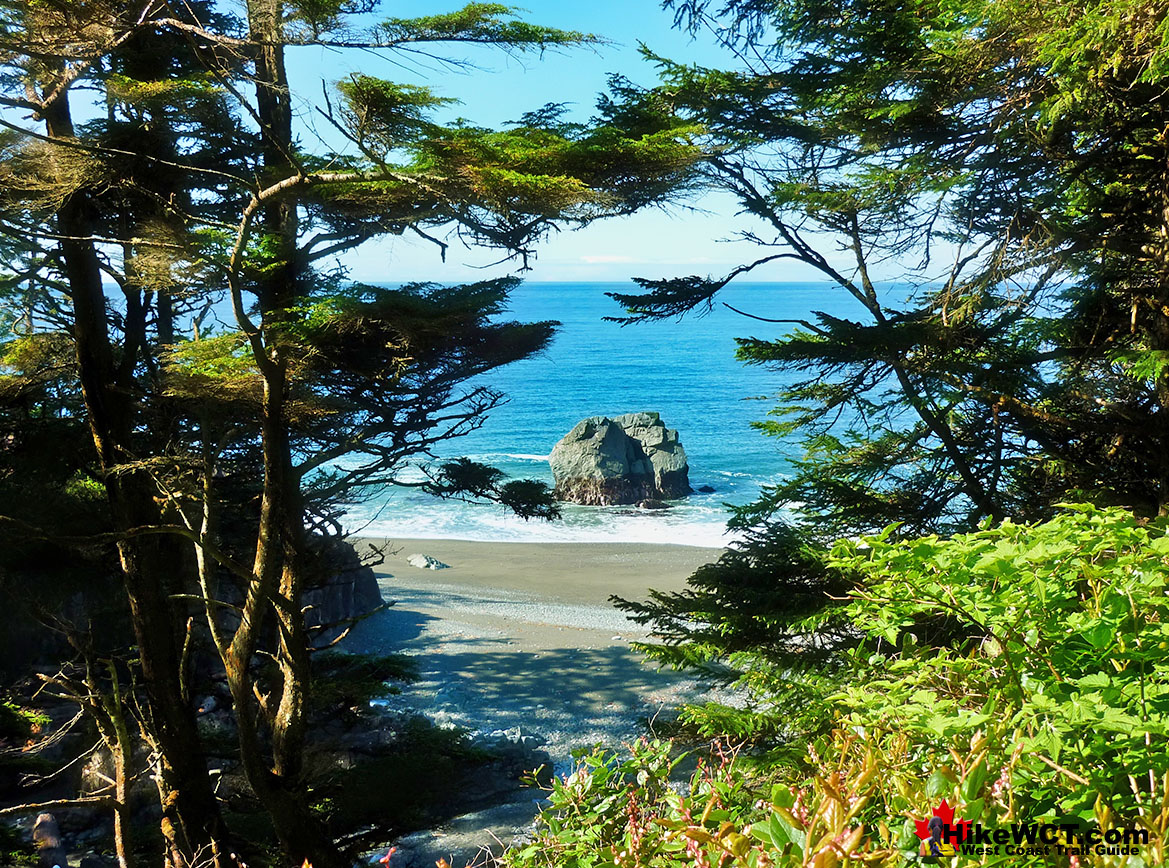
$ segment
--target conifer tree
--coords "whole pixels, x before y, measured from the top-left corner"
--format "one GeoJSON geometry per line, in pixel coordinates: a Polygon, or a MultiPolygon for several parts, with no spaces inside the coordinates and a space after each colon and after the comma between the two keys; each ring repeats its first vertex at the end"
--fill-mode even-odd
{"type": "MultiPolygon", "coordinates": [[[[987,521],[1044,519],[1061,500],[1084,499],[1124,505],[1148,517],[1166,512],[1168,502],[1166,276],[1166,7],[1157,1],[1021,4],[1010,0],[965,0],[955,3],[876,3],[848,0],[678,0],[668,3],[681,27],[713,34],[741,60],[735,69],[703,68],[658,57],[664,84],[647,91],[619,81],[610,111],[625,117],[667,117],[702,124],[710,138],[704,172],[711,186],[732,193],[753,223],[740,234],[760,248],[758,258],[722,276],[640,280],[641,292],[617,293],[628,322],[679,315],[728,299],[736,278],[791,262],[810,268],[855,300],[856,315],[795,312],[790,320],[749,322],[758,335],[739,341],[740,359],[797,376],[761,429],[802,450],[791,476],[735,516],[744,540],[731,555],[695,576],[688,591],[623,605],[658,629],[666,644],[653,652],[680,666],[741,654],[734,674],[794,673],[806,657],[804,640],[788,641],[795,623],[808,614],[809,587],[819,593],[828,618],[842,579],[826,573],[812,552],[837,538],[893,527],[896,535],[947,534],[987,521]],[[803,554],[776,562],[775,551],[793,546],[803,554]],[[750,591],[749,611],[736,604],[750,591]]],[[[761,690],[771,702],[785,702],[774,681],[761,690]]]]}
{"type": "MultiPolygon", "coordinates": [[[[552,110],[533,113],[506,131],[438,124],[430,115],[442,100],[428,90],[358,75],[338,84],[322,112],[349,145],[314,154],[301,141],[285,66],[288,46],[441,51],[443,46],[473,43],[519,51],[572,47],[591,37],[521,22],[504,5],[475,3],[453,13],[383,21],[360,32],[349,20],[356,5],[250,0],[240,21],[211,4],[15,4],[4,7],[5,104],[32,113],[28,123],[6,121],[4,235],[32,247],[32,270],[11,258],[12,285],[46,293],[40,308],[59,311],[53,334],[72,348],[76,393],[96,451],[91,473],[106,492],[146,693],[141,725],[156,749],[169,865],[227,864],[230,842],[208,782],[185,665],[191,642],[207,646],[221,662],[233,700],[242,765],[289,859],[326,868],[346,864],[329,831],[308,807],[303,761],[311,638],[304,619],[303,592],[325,569],[316,535],[336,531],[336,510],[361,488],[394,481],[403,460],[475,427],[501,397],[487,387],[463,383],[545,346],[553,325],[501,322],[511,278],[451,288],[354,286],[320,265],[374,237],[409,232],[441,244],[448,228],[524,263],[541,235],[558,224],[580,224],[656,202],[683,184],[693,157],[686,126],[670,123],[629,133],[610,123],[568,124],[552,110]],[[202,315],[224,295],[232,308],[233,327],[209,333],[202,315]],[[265,632],[273,633],[275,669],[256,666],[265,632]],[[104,103],[87,104],[80,85],[100,87],[104,103]],[[78,105],[86,116],[102,105],[106,116],[75,123],[78,105]]],[[[442,469],[435,490],[493,499],[532,516],[553,511],[548,493],[529,483],[505,483],[489,469],[464,462],[442,469]]],[[[10,356],[12,383],[35,381],[40,372],[10,356]]]]}
{"type": "Polygon", "coordinates": [[[756,223],[741,236],[760,245],[760,257],[725,276],[641,281],[644,292],[618,294],[631,320],[674,315],[706,305],[740,276],[792,260],[810,267],[854,298],[860,315],[799,317],[785,336],[743,339],[739,354],[745,362],[811,374],[783,392],[776,418],[760,426],[772,434],[801,437],[806,453],[792,479],[769,495],[769,503],[802,502],[818,526],[837,536],[901,521],[905,533],[966,529],[985,517],[1040,517],[1070,491],[1157,513],[1166,501],[1167,466],[1158,444],[1164,420],[1161,320],[1162,157],[1163,9],[1152,3],[1031,6],[998,0],[939,5],[747,0],[720,5],[684,0],[672,4],[680,25],[713,33],[743,60],[738,70],[705,69],[657,58],[666,83],[650,92],[620,84],[612,109],[628,116],[667,115],[703,124],[710,135],[709,182],[733,194],[756,223]]]}

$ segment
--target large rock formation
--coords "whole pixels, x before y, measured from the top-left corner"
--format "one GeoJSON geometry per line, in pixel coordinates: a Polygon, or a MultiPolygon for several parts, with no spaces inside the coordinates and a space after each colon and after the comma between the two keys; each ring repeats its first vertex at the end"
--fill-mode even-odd
{"type": "Polygon", "coordinates": [[[302,605],[309,607],[305,614],[305,624],[311,628],[340,624],[366,614],[381,606],[383,602],[377,578],[372,569],[364,563],[356,550],[347,541],[318,538],[316,542],[318,554],[323,560],[324,578],[308,584],[302,595],[302,605]]]}
{"type": "Polygon", "coordinates": [[[592,417],[579,422],[551,451],[550,462],[555,482],[555,494],[558,499],[588,505],[627,504],[680,497],[690,493],[687,459],[676,430],[667,429],[656,412],[623,414],[612,419],[602,416],[592,417]]]}

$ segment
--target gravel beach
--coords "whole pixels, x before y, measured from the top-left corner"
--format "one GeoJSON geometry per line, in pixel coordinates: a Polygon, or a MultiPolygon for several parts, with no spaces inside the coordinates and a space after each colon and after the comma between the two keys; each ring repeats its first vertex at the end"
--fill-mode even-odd
{"type": "MultiPolygon", "coordinates": [[[[388,712],[421,712],[440,725],[457,725],[490,742],[500,735],[546,752],[556,774],[566,774],[571,768],[571,750],[600,743],[619,748],[645,732],[645,722],[683,702],[708,695],[693,679],[645,665],[628,644],[647,635],[608,602],[611,594],[641,600],[650,589],[679,590],[694,569],[719,557],[720,549],[670,545],[571,543],[496,543],[444,540],[366,540],[356,545],[386,547],[386,562],[376,570],[383,596],[393,607],[357,625],[343,647],[359,653],[407,653],[416,659],[421,679],[383,701],[388,712]],[[407,563],[415,555],[429,556],[449,566],[445,569],[425,569],[407,563]]],[[[455,866],[492,864],[486,853],[525,839],[538,808],[539,791],[517,789],[494,796],[489,805],[393,842],[398,848],[393,868],[428,868],[442,857],[455,866]]]]}
{"type": "Polygon", "coordinates": [[[717,558],[721,550],[683,546],[638,544],[494,543],[442,540],[377,540],[358,544],[387,546],[386,561],[377,571],[384,598],[396,602],[389,610],[358,625],[344,644],[349,651],[410,654],[419,663],[420,680],[389,700],[390,706],[420,711],[435,719],[481,733],[518,727],[541,738],[558,768],[566,765],[572,748],[602,742],[616,745],[642,733],[639,722],[702,692],[692,680],[645,665],[628,644],[647,635],[607,601],[611,593],[639,600],[651,589],[680,589],[695,568],[717,558]],[[450,568],[434,570],[411,566],[406,559],[415,554],[429,555],[450,568]]]}

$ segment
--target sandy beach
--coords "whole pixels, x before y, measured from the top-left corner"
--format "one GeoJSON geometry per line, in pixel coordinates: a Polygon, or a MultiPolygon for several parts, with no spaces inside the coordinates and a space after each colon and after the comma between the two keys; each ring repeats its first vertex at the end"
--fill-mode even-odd
{"type": "Polygon", "coordinates": [[[702,692],[692,680],[645,665],[628,644],[647,635],[608,602],[610,594],[642,599],[650,589],[679,590],[696,567],[719,557],[719,549],[667,545],[563,543],[493,543],[447,540],[364,541],[386,547],[386,561],[377,571],[384,598],[395,603],[389,610],[359,625],[345,644],[351,651],[408,653],[416,658],[422,678],[390,702],[478,732],[519,727],[541,738],[558,766],[566,763],[570,749],[600,741],[615,745],[642,732],[638,722],[702,692]],[[426,554],[450,566],[432,571],[408,565],[408,556],[426,554]]]}
{"type": "Polygon", "coordinates": [[[607,606],[609,594],[636,595],[651,587],[665,590],[680,589],[694,569],[717,558],[722,550],[706,547],[628,543],[553,543],[491,542],[439,539],[362,540],[363,544],[385,547],[386,563],[377,569],[378,575],[394,574],[399,583],[412,584],[412,576],[432,576],[440,583],[515,591],[566,603],[607,606]],[[449,565],[447,570],[423,570],[406,564],[407,557],[417,553],[427,554],[449,565]]]}
{"type": "MultiPolygon", "coordinates": [[[[358,625],[345,642],[347,650],[371,653],[406,653],[417,660],[420,679],[382,702],[387,712],[422,713],[438,724],[458,726],[481,738],[508,729],[546,753],[556,774],[571,770],[571,750],[600,743],[616,749],[645,733],[647,722],[685,702],[712,695],[693,679],[645,665],[628,644],[647,635],[608,602],[611,593],[639,600],[651,589],[679,590],[696,567],[718,558],[721,549],[632,543],[503,543],[407,539],[390,541],[355,541],[359,549],[372,544],[386,548],[386,562],[376,569],[383,597],[394,606],[358,625]],[[407,557],[426,554],[450,566],[434,571],[409,565],[407,557]]],[[[538,791],[519,789],[495,796],[492,805],[396,841],[403,866],[430,866],[441,856],[455,865],[474,862],[481,847],[523,840],[537,810],[538,791]]]]}

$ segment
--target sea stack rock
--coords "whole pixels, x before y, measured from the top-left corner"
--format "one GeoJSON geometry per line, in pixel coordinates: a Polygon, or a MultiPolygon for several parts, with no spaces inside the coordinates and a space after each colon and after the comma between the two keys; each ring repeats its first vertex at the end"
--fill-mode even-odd
{"type": "Polygon", "coordinates": [[[677,498],[690,493],[687,459],[676,430],[668,429],[655,411],[620,415],[613,418],[598,416],[582,420],[556,444],[549,457],[555,484],[555,495],[560,500],[589,505],[632,504],[641,502],[677,498]]]}

